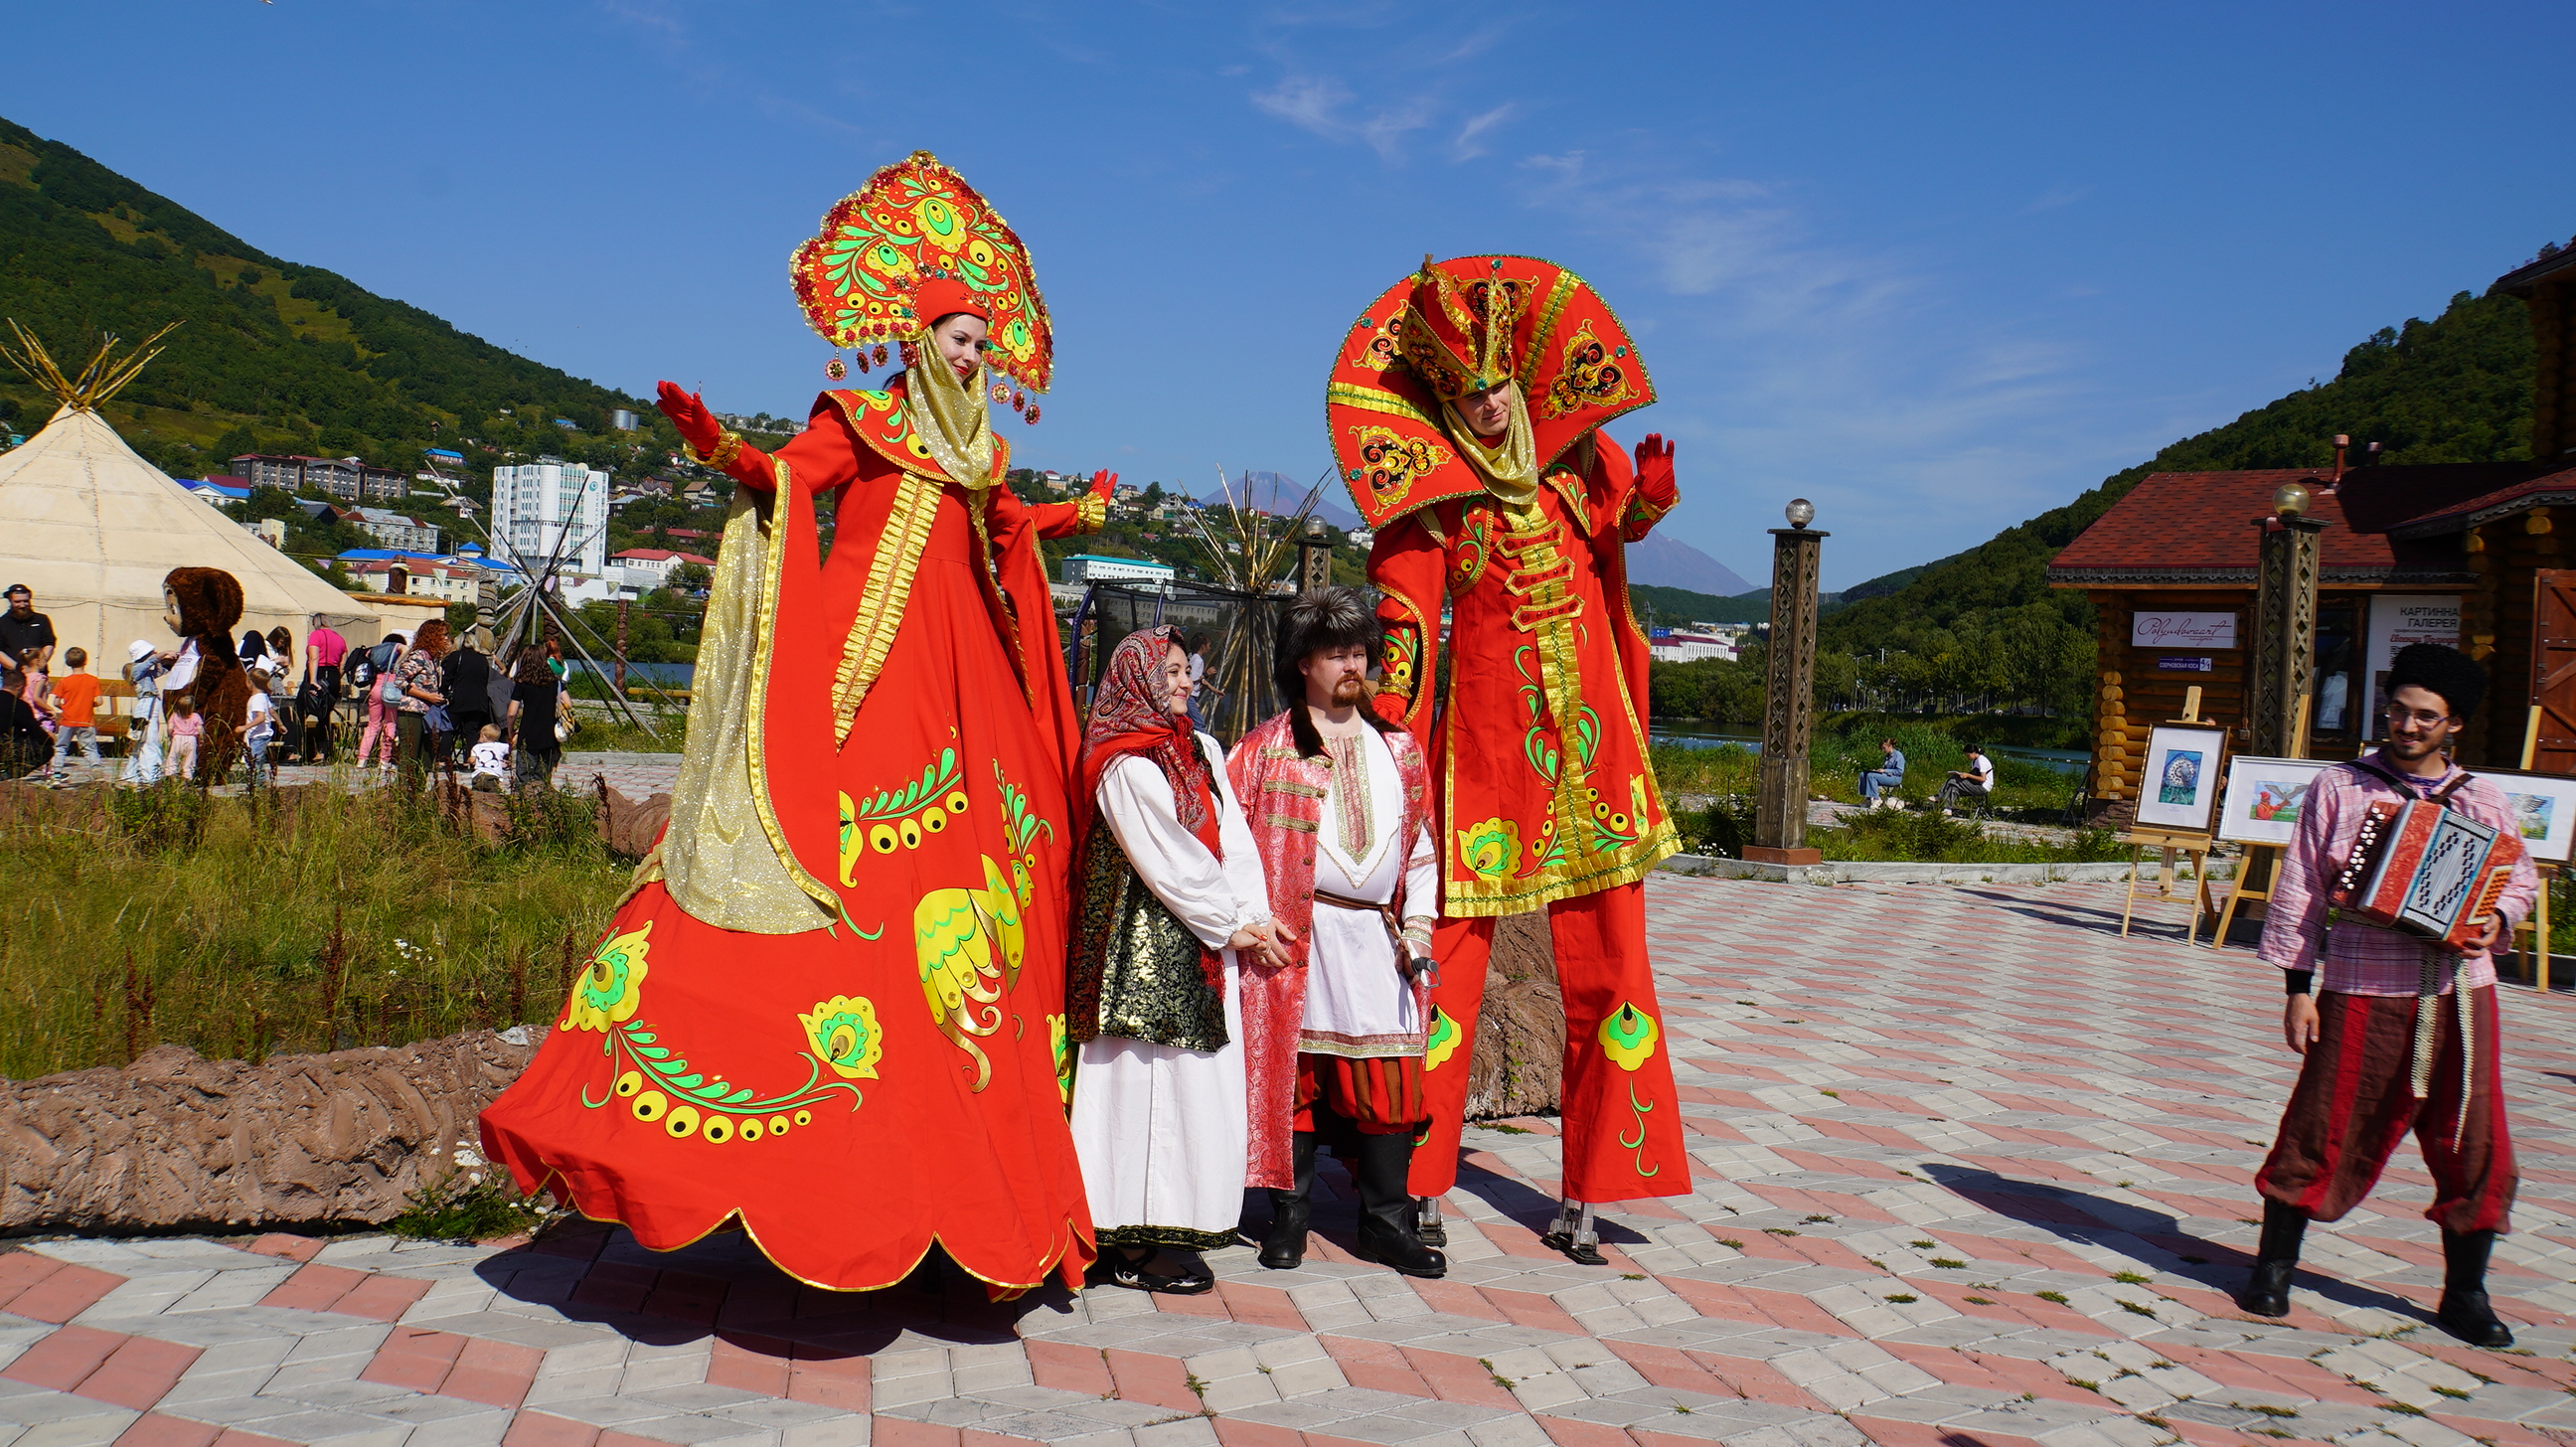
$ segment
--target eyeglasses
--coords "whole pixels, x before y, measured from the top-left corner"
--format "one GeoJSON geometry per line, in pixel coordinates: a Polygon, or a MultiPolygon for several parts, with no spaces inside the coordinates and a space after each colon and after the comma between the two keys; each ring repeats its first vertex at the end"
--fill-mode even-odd
{"type": "Polygon", "coordinates": [[[2415,710],[2392,704],[2387,711],[2386,718],[2392,727],[2410,723],[2429,728],[2451,721],[2450,716],[2445,713],[2415,710]]]}

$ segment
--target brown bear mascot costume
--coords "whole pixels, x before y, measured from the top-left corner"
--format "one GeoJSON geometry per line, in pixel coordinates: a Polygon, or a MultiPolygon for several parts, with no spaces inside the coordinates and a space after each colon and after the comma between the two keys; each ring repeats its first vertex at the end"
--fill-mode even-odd
{"type": "Polygon", "coordinates": [[[242,740],[251,685],[231,637],[242,616],[244,596],[239,580],[221,569],[181,566],[165,576],[166,621],[181,638],[183,655],[193,647],[198,667],[185,690],[205,721],[198,768],[201,779],[220,782],[227,774],[242,740]]]}

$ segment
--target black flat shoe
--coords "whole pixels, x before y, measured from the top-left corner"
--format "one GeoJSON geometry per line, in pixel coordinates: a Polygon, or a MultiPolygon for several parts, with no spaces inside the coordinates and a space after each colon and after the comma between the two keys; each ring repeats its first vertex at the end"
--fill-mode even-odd
{"type": "Polygon", "coordinates": [[[1105,1257],[1095,1262],[1086,1275],[1087,1283],[1094,1285],[1111,1285],[1147,1292],[1168,1292],[1172,1285],[1171,1279],[1145,1270],[1141,1262],[1105,1257]]]}
{"type": "Polygon", "coordinates": [[[2244,1291],[2237,1298],[2237,1305],[2249,1314],[2273,1318],[2285,1317],[2290,1310],[2289,1291],[2298,1263],[2294,1260],[2257,1260],[2244,1291]]]}
{"type": "Polygon", "coordinates": [[[1595,1265],[1607,1265],[1607,1261],[1595,1245],[1579,1242],[1571,1232],[1553,1231],[1541,1236],[1541,1244],[1564,1255],[1576,1264],[1595,1265]]]}
{"type": "Polygon", "coordinates": [[[2456,1338],[2472,1346],[2495,1349],[2511,1347],[2515,1342],[2511,1330],[2494,1314],[2487,1292],[2478,1291],[2444,1291],[2435,1316],[2435,1323],[2456,1338]]]}

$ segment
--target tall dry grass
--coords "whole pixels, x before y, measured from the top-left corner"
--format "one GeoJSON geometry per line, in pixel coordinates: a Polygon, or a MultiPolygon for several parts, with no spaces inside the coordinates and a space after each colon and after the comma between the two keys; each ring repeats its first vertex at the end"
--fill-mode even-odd
{"type": "Polygon", "coordinates": [[[469,1028],[548,1018],[630,872],[599,843],[592,798],[580,792],[512,802],[511,843],[482,843],[434,786],[393,786],[356,794],[335,783],[234,800],[167,783],[145,791],[98,789],[56,795],[18,794],[0,814],[0,1077],[25,1078],[71,1068],[120,1064],[155,1043],[179,1042],[209,1057],[259,1058],[269,1052],[404,1043],[469,1028]]]}

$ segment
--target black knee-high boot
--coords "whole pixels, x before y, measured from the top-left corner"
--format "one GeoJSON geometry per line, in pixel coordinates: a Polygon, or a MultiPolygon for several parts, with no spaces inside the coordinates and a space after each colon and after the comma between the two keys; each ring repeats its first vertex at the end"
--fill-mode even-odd
{"type": "Polygon", "coordinates": [[[1361,1204],[1355,1253],[1362,1259],[1387,1265],[1404,1274],[1428,1279],[1445,1276],[1446,1264],[1443,1254],[1424,1245],[1416,1234],[1417,1204],[1406,1185],[1413,1142],[1409,1134],[1359,1134],[1352,1163],[1361,1204]]]}
{"type": "Polygon", "coordinates": [[[2289,1292],[2308,1218],[2295,1208],[2267,1198],[2257,1260],[2238,1305],[2251,1314],[2272,1317],[2286,1316],[2289,1310],[2289,1292]]]}
{"type": "Polygon", "coordinates": [[[1317,1157],[1317,1137],[1314,1131],[1296,1131],[1292,1135],[1293,1190],[1269,1190],[1274,1218],[1257,1257],[1261,1265],[1273,1269],[1294,1269],[1302,1264],[1311,1218],[1311,1198],[1317,1157]]]}
{"type": "Polygon", "coordinates": [[[2492,1230],[2458,1233],[2442,1232],[2445,1262],[2445,1284],[2436,1315],[2436,1323],[2457,1338],[2472,1345],[2490,1348],[2510,1347],[2515,1339],[2507,1326],[2494,1315],[2484,1281],[2496,1233],[2492,1230]]]}

